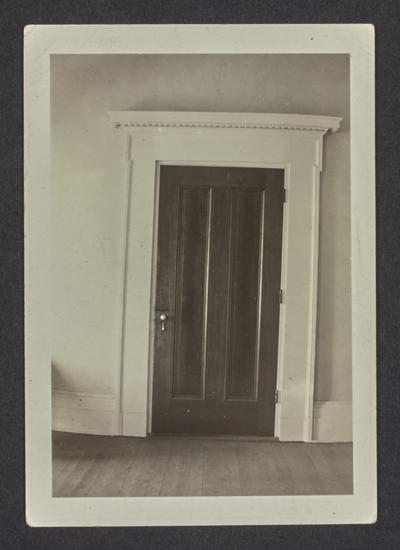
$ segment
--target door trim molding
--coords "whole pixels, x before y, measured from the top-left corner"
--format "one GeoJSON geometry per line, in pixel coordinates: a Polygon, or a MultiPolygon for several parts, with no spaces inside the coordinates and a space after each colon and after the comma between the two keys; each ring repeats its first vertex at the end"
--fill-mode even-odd
{"type": "Polygon", "coordinates": [[[122,435],[146,436],[151,422],[152,373],[154,325],[153,321],[154,275],[158,212],[159,164],[222,166],[255,166],[285,169],[285,186],[290,200],[284,206],[282,265],[282,287],[285,292],[285,299],[280,309],[277,378],[280,401],[276,404],[275,435],[285,441],[312,440],[314,396],[315,339],[318,263],[319,185],[322,162],[323,137],[329,130],[338,131],[341,118],[297,115],[234,113],[142,112],[109,112],[115,131],[122,127],[127,133],[129,165],[134,164],[131,173],[128,211],[127,264],[125,276],[124,319],[121,359],[122,372],[119,376],[121,401],[122,435]],[[123,421],[133,414],[139,420],[133,424],[123,421]],[[150,331],[145,320],[150,321],[150,331]]]}

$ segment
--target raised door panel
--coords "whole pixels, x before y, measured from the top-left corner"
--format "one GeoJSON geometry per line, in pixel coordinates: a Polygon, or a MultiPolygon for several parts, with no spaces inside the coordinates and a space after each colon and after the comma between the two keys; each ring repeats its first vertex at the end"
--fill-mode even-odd
{"type": "Polygon", "coordinates": [[[227,350],[225,360],[225,399],[240,399],[255,400],[257,396],[259,327],[260,316],[259,305],[262,262],[262,235],[264,191],[259,189],[233,188],[231,192],[230,249],[230,271],[228,291],[227,340],[227,350]]]}
{"type": "Polygon", "coordinates": [[[205,352],[206,343],[205,318],[207,303],[206,284],[208,276],[207,265],[208,261],[209,223],[209,190],[204,187],[187,187],[183,186],[178,188],[178,221],[176,281],[175,312],[175,335],[173,353],[173,397],[189,397],[204,398],[205,352]]]}

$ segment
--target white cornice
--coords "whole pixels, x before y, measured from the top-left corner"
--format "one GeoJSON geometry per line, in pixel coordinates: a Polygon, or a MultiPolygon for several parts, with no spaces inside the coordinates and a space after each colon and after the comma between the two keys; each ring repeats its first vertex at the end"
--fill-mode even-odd
{"type": "Polygon", "coordinates": [[[339,129],[342,119],[338,117],[312,115],[251,113],[186,112],[182,111],[112,111],[108,113],[114,127],[150,127],[158,128],[162,127],[173,128],[226,128],[249,129],[270,129],[326,132],[330,130],[335,132],[339,129]]]}

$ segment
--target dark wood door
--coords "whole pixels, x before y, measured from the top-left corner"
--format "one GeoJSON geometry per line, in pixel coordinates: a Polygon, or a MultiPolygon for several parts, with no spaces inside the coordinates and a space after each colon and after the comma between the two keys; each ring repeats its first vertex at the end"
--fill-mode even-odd
{"type": "Polygon", "coordinates": [[[273,435],[276,384],[284,186],[284,171],[279,169],[207,167],[162,166],[160,176],[156,302],[154,314],[155,332],[152,433],[223,434],[254,434],[273,435]]]}

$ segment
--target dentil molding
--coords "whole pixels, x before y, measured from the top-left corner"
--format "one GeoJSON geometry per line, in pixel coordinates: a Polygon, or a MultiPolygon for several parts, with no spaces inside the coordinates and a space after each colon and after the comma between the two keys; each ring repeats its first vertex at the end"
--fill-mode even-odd
{"type": "Polygon", "coordinates": [[[325,133],[329,131],[335,132],[339,129],[342,118],[325,116],[311,115],[264,113],[235,113],[213,112],[157,111],[110,111],[109,116],[114,127],[120,127],[199,128],[226,128],[249,129],[266,129],[312,131],[325,133]]]}

